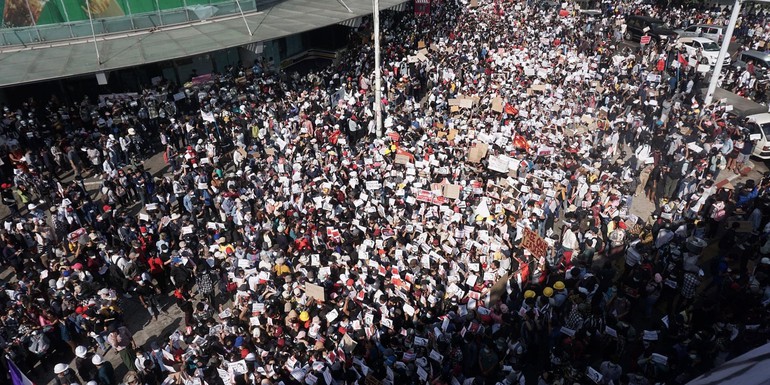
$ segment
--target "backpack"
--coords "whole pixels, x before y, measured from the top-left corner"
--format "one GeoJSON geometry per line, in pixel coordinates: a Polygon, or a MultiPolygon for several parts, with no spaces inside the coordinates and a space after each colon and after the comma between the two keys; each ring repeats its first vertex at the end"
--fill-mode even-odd
{"type": "Polygon", "coordinates": [[[724,217],[726,213],[725,210],[725,206],[724,202],[720,201],[717,201],[712,207],[710,216],[713,220],[717,221],[721,221],[724,217]]]}

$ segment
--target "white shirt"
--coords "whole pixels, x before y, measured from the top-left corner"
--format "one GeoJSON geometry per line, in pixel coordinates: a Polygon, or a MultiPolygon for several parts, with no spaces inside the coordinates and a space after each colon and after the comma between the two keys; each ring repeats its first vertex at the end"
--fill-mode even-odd
{"type": "Polygon", "coordinates": [[[567,229],[564,233],[562,241],[562,246],[569,249],[574,250],[579,250],[579,245],[576,234],[570,229],[567,229]]]}

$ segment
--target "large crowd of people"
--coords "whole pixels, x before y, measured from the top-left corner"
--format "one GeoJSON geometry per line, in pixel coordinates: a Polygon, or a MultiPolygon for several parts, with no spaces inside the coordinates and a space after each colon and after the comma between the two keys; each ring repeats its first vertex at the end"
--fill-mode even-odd
{"type": "MultiPolygon", "coordinates": [[[[54,365],[56,385],[177,384],[242,385],[430,383],[434,385],[647,384],[681,384],[768,340],[770,293],[770,178],[724,184],[725,176],[746,172],[755,142],[723,101],[703,104],[704,75],[680,60],[677,46],[663,42],[638,46],[623,41],[625,13],[656,15],[677,26],[703,20],[725,24],[730,9],[666,9],[633,1],[603,4],[599,15],[541,7],[538,2],[433,0],[430,15],[383,12],[383,99],[374,101],[371,26],[367,21],[351,35],[351,45],[332,67],[291,75],[262,60],[180,85],[163,80],[139,92],[68,104],[55,99],[5,107],[0,196],[10,211],[0,232],[3,265],[14,271],[0,294],[1,341],[8,358],[25,372],[52,349],[70,349],[76,360],[54,365]],[[140,302],[152,323],[170,300],[184,313],[183,327],[146,346],[135,340],[122,312],[127,301],[140,302]],[[152,175],[141,162],[160,148],[168,167],[152,175]],[[128,374],[119,378],[105,354],[117,354],[128,374]],[[378,134],[373,104],[383,105],[383,132],[378,134]],[[632,210],[641,200],[653,203],[643,216],[632,210]],[[99,178],[98,191],[88,191],[85,177],[99,178]]],[[[761,7],[743,15],[737,39],[747,47],[767,42],[770,26],[761,7]]]]}

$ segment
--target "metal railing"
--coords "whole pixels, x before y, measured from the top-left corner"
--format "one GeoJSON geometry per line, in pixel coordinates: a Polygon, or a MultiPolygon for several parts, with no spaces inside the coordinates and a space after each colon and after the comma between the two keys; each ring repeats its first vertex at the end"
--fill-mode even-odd
{"type": "MultiPolygon", "coordinates": [[[[253,12],[278,3],[281,0],[143,0],[152,6],[152,10],[147,12],[147,3],[141,13],[131,9],[132,4],[136,5],[135,0],[104,0],[112,3],[112,7],[118,7],[117,12],[123,11],[124,15],[104,17],[93,11],[93,29],[86,10],[88,6],[83,6],[79,15],[71,15],[66,11],[78,3],[86,4],[86,0],[49,0],[42,4],[57,3],[63,4],[57,10],[56,18],[48,16],[44,22],[40,22],[40,13],[37,19],[33,15],[32,8],[26,7],[29,16],[21,20],[17,17],[15,25],[26,22],[35,24],[26,26],[14,26],[13,15],[7,15],[8,3],[24,3],[37,0],[6,0],[6,8],[0,33],[0,46],[26,46],[82,38],[90,38],[94,35],[103,35],[153,29],[165,26],[178,25],[202,20],[201,15],[205,19],[236,15],[253,12]],[[72,18],[82,17],[84,13],[86,15],[84,20],[73,21],[72,18]],[[57,18],[66,20],[61,22],[55,22],[57,18]]],[[[95,7],[96,0],[90,0],[90,7],[95,7]]]]}

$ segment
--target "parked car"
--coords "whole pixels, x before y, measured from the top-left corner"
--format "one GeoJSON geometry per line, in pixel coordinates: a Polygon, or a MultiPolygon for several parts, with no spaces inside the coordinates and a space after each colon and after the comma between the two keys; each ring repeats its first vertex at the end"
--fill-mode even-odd
{"type": "MultiPolygon", "coordinates": [[[[700,59],[699,64],[706,64],[713,67],[717,61],[721,46],[712,40],[702,37],[682,37],[677,40],[676,46],[684,50],[686,54],[687,59],[696,58],[698,57],[698,53],[700,52],[700,59]]],[[[729,65],[731,61],[730,57],[726,55],[723,64],[725,65],[729,65]]]]}
{"type": "Polygon", "coordinates": [[[722,41],[726,27],[718,25],[700,24],[688,26],[687,28],[675,30],[680,37],[704,37],[712,40],[718,43],[722,41]]]}
{"type": "Polygon", "coordinates": [[[755,76],[759,79],[764,79],[767,77],[770,66],[770,54],[763,52],[752,50],[748,50],[739,54],[733,64],[737,70],[742,70],[746,68],[749,62],[753,62],[755,70],[755,76]]]}
{"type": "Polygon", "coordinates": [[[757,140],[752,155],[758,158],[765,160],[770,159],[770,139],[770,113],[761,113],[746,117],[745,126],[749,130],[750,139],[757,140]]]}
{"type": "Polygon", "coordinates": [[[641,37],[648,34],[653,42],[672,41],[677,38],[677,33],[662,20],[648,16],[636,15],[628,15],[626,18],[626,30],[624,36],[625,40],[640,41],[641,37]]]}

